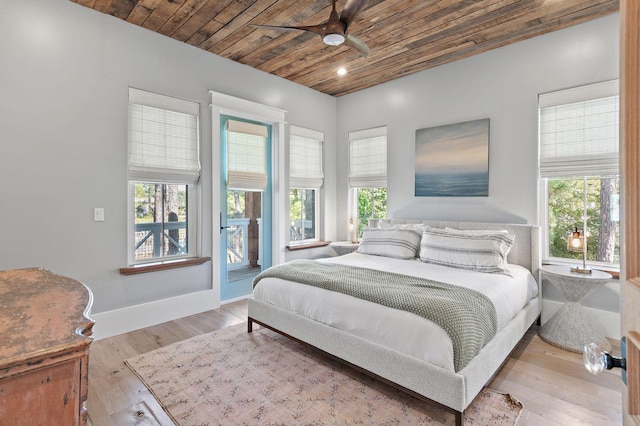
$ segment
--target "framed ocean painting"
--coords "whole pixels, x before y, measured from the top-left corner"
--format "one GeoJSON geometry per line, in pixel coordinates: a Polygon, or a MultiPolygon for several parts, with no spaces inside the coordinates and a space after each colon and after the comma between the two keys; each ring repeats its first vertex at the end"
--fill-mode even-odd
{"type": "Polygon", "coordinates": [[[416,130],[415,157],[415,196],[444,197],[488,197],[489,169],[489,129],[490,120],[487,118],[478,120],[421,129],[416,130]]]}

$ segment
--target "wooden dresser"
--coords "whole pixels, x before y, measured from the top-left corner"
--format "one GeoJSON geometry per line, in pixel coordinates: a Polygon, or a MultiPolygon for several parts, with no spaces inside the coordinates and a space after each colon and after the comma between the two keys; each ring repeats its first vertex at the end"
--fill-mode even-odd
{"type": "Polygon", "coordinates": [[[0,271],[0,425],[83,425],[87,423],[86,401],[88,385],[88,361],[93,323],[88,316],[92,301],[92,295],[89,289],[75,280],[36,268],[0,271]]]}

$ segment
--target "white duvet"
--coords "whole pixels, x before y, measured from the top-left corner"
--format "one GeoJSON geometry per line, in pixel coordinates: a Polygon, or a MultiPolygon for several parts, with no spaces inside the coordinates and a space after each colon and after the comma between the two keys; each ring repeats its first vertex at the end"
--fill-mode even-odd
{"type": "MultiPolygon", "coordinates": [[[[254,298],[309,318],[449,370],[454,371],[452,343],[446,332],[438,325],[418,315],[373,303],[340,293],[275,278],[264,278],[254,290],[254,298]]],[[[403,260],[362,254],[355,252],[347,255],[322,259],[318,261],[357,266],[421,277],[474,289],[481,292],[491,299],[496,309],[498,332],[539,292],[536,282],[527,268],[516,265],[509,265],[511,276],[476,272],[423,263],[418,260],[403,260]]]]}

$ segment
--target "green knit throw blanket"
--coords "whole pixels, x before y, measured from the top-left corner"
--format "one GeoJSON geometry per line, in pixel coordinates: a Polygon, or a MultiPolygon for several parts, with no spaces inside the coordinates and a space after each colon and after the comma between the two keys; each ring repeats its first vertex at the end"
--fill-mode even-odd
{"type": "Polygon", "coordinates": [[[311,260],[296,260],[269,268],[256,277],[253,283],[254,287],[264,278],[273,277],[305,284],[342,293],[392,308],[404,310],[421,316],[441,326],[451,338],[454,351],[454,367],[456,372],[463,368],[495,335],[497,330],[497,315],[494,305],[488,297],[478,291],[454,285],[417,277],[359,267],[320,262],[311,260]]]}

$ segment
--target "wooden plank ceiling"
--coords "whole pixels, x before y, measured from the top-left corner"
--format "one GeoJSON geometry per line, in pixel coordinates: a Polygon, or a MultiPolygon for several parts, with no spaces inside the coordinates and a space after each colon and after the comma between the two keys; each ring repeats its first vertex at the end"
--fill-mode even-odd
{"type": "MultiPolygon", "coordinates": [[[[238,62],[334,96],[341,96],[426,69],[612,13],[619,9],[619,0],[368,0],[349,28],[349,33],[365,42],[372,52],[366,59],[346,46],[326,46],[318,35],[301,31],[279,31],[257,28],[250,24],[285,26],[315,25],[324,23],[330,16],[332,0],[69,0],[238,62]],[[341,77],[335,74],[341,66],[349,72],[341,77]]],[[[339,14],[346,0],[339,0],[336,5],[339,14]]]]}

